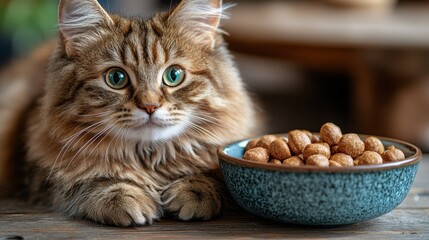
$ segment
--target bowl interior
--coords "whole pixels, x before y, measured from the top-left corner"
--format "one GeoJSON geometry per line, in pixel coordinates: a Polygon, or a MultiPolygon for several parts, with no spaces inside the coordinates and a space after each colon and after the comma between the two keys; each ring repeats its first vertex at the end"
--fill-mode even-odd
{"type": "MultiPolygon", "coordinates": [[[[378,137],[382,142],[385,147],[391,146],[392,145],[403,151],[406,158],[405,160],[377,165],[356,166],[352,167],[330,168],[322,168],[315,166],[290,167],[282,165],[276,165],[251,161],[242,159],[246,145],[251,139],[242,140],[228,145],[218,150],[221,159],[231,163],[251,167],[263,168],[273,170],[290,170],[305,171],[309,170],[314,171],[356,171],[382,169],[396,167],[412,164],[421,160],[421,150],[412,144],[402,141],[390,138],[378,137]]],[[[369,135],[364,135],[360,134],[361,139],[365,139],[369,135]]],[[[287,134],[278,134],[279,137],[287,137],[287,134]]]]}

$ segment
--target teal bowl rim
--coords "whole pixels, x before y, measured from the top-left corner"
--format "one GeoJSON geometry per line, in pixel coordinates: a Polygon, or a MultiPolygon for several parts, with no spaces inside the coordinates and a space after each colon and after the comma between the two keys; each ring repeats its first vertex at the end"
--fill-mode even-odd
{"type": "MultiPolygon", "coordinates": [[[[404,147],[409,149],[411,152],[415,152],[414,154],[408,157],[403,160],[397,162],[385,163],[378,165],[371,165],[347,167],[325,167],[309,166],[293,167],[282,165],[278,165],[265,163],[261,163],[243,159],[233,157],[225,153],[225,148],[232,145],[237,144],[241,142],[249,140],[254,138],[243,139],[229,144],[225,146],[218,148],[218,158],[221,160],[231,164],[240,166],[273,171],[284,172],[319,172],[323,173],[352,172],[370,172],[374,171],[395,169],[419,163],[422,158],[422,153],[420,149],[414,145],[410,143],[404,141],[391,138],[375,136],[383,141],[387,141],[392,142],[403,145],[404,147]]],[[[287,133],[282,134],[272,134],[277,136],[286,137],[287,133]]],[[[368,137],[371,135],[357,134],[361,137],[368,137]]]]}

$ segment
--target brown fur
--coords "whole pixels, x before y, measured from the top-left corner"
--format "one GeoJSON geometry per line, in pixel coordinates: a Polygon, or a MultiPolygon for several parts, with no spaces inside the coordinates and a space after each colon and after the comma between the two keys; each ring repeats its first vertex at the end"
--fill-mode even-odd
{"type": "MultiPolygon", "coordinates": [[[[26,144],[28,152],[26,160],[31,169],[30,196],[33,200],[50,204],[72,216],[91,219],[100,223],[122,226],[143,225],[159,218],[163,213],[171,213],[182,220],[199,219],[209,219],[219,214],[221,203],[221,187],[215,177],[208,173],[218,168],[216,149],[221,145],[248,136],[255,126],[253,107],[220,33],[216,33],[219,15],[209,14],[206,21],[201,25],[182,22],[191,17],[186,11],[191,7],[202,7],[217,13],[218,9],[211,9],[222,4],[219,0],[184,1],[171,13],[161,13],[147,20],[123,18],[105,13],[94,0],[60,0],[60,20],[61,36],[49,62],[44,92],[28,118],[26,144]],[[104,81],[104,74],[113,67],[120,67],[126,71],[131,82],[124,90],[112,90],[104,81]],[[178,65],[185,69],[186,77],[183,83],[176,87],[166,87],[161,82],[163,70],[172,65],[178,65]],[[153,105],[160,106],[150,119],[163,115],[163,126],[153,130],[141,120],[147,116],[142,108],[153,105]],[[85,22],[80,22],[79,28],[69,25],[67,18],[77,18],[81,9],[85,9],[85,22]],[[77,3],[84,4],[84,8],[77,8],[77,3]]],[[[188,21],[203,21],[204,17],[188,21]]]]}

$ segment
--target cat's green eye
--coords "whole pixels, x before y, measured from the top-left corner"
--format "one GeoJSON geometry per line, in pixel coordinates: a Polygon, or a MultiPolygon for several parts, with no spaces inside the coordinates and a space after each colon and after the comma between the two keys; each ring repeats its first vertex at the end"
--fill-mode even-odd
{"type": "Polygon", "coordinates": [[[127,73],[122,69],[118,68],[113,68],[109,70],[108,70],[105,77],[105,80],[108,86],[109,86],[112,88],[117,90],[125,88],[128,84],[129,81],[127,73]]]}
{"type": "Polygon", "coordinates": [[[185,74],[184,70],[180,67],[176,65],[174,65],[167,68],[163,75],[163,83],[168,86],[171,87],[175,87],[182,83],[185,78],[185,74]]]}

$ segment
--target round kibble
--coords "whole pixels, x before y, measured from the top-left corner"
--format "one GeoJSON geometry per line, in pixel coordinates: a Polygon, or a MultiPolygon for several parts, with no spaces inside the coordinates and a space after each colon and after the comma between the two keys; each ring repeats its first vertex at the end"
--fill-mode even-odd
{"type": "Polygon", "coordinates": [[[269,161],[269,163],[274,164],[281,165],[282,163],[283,162],[277,159],[273,159],[269,161]]]}
{"type": "Polygon", "coordinates": [[[358,165],[375,165],[382,164],[383,162],[381,155],[376,152],[370,151],[365,151],[363,154],[356,158],[357,164],[358,165]]]}
{"type": "Polygon", "coordinates": [[[344,166],[349,167],[354,166],[353,158],[350,156],[346,154],[342,153],[337,153],[331,157],[330,161],[333,161],[337,163],[341,166],[344,166]]]}
{"type": "Polygon", "coordinates": [[[343,166],[339,163],[338,162],[329,160],[329,166],[332,167],[341,167],[343,166]]]}
{"type": "Polygon", "coordinates": [[[316,154],[309,157],[306,161],[306,165],[316,166],[323,167],[329,167],[329,160],[325,156],[320,154],[316,154]]]}
{"type": "Polygon", "coordinates": [[[254,140],[250,140],[247,144],[245,150],[246,151],[250,149],[255,148],[257,143],[258,143],[259,139],[252,139],[254,140]]]}
{"type": "Polygon", "coordinates": [[[320,139],[325,142],[329,144],[330,146],[337,145],[340,140],[342,136],[342,133],[340,128],[334,124],[332,123],[327,123],[323,125],[320,130],[320,139]]]}
{"type": "Polygon", "coordinates": [[[288,133],[288,136],[289,146],[293,153],[294,153],[297,155],[301,154],[306,146],[309,144],[311,144],[311,139],[305,133],[305,132],[298,130],[293,130],[288,133]]]}
{"type": "Polygon", "coordinates": [[[345,134],[340,140],[338,144],[338,148],[340,152],[344,153],[351,156],[351,157],[355,158],[362,154],[363,153],[365,149],[365,145],[363,141],[361,140],[357,134],[345,134]]]}
{"type": "Polygon", "coordinates": [[[285,160],[284,160],[282,164],[287,166],[296,167],[303,166],[305,165],[303,159],[302,161],[299,157],[295,156],[292,156],[294,157],[289,158],[285,160]]]}
{"type": "Polygon", "coordinates": [[[309,157],[313,155],[319,154],[323,155],[327,158],[329,159],[331,154],[329,145],[325,143],[311,143],[313,144],[308,144],[305,148],[303,152],[303,156],[305,160],[309,157]]]}
{"type": "Polygon", "coordinates": [[[366,138],[365,142],[364,140],[365,147],[365,151],[373,151],[379,153],[380,155],[384,153],[385,149],[384,150],[384,146],[382,143],[378,138],[374,137],[371,136],[371,137],[366,138]]]}
{"type": "Polygon", "coordinates": [[[277,139],[271,143],[268,149],[271,157],[275,159],[282,160],[286,159],[291,157],[291,153],[289,147],[287,143],[284,139],[278,138],[280,139],[277,139]]]}
{"type": "Polygon", "coordinates": [[[376,137],[371,136],[362,141],[358,135],[351,133],[343,135],[340,128],[332,123],[325,123],[320,130],[320,135],[314,134],[307,130],[293,130],[288,133],[288,138],[284,137],[278,137],[274,135],[266,135],[257,139],[250,140],[246,146],[245,153],[242,158],[258,162],[297,167],[307,165],[323,167],[349,167],[353,166],[382,164],[384,162],[395,162],[405,159],[405,154],[394,146],[390,146],[385,149],[382,141],[376,137]]]}
{"type": "Polygon", "coordinates": [[[248,160],[250,160],[258,162],[268,162],[269,158],[269,153],[267,149],[260,147],[255,147],[257,148],[248,149],[250,150],[246,151],[242,158],[248,160]]]}
{"type": "Polygon", "coordinates": [[[406,159],[404,153],[400,150],[396,148],[393,146],[389,146],[387,150],[382,154],[383,161],[386,162],[394,162],[402,160],[406,159]]]}
{"type": "Polygon", "coordinates": [[[271,143],[277,139],[277,137],[273,135],[266,135],[264,136],[257,142],[256,147],[262,147],[266,149],[268,149],[271,143]]]}
{"type": "Polygon", "coordinates": [[[315,143],[319,142],[319,137],[316,135],[315,135],[309,131],[307,130],[299,130],[302,131],[310,138],[311,142],[311,143],[315,143]]]}
{"type": "Polygon", "coordinates": [[[331,155],[335,155],[335,154],[339,153],[338,145],[334,145],[336,146],[332,146],[331,149],[331,155]]]}
{"type": "Polygon", "coordinates": [[[397,148],[395,146],[391,145],[389,146],[388,146],[386,150],[394,150],[397,148]]]}

